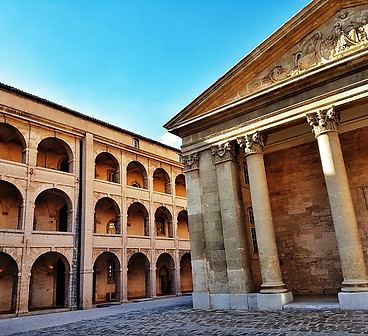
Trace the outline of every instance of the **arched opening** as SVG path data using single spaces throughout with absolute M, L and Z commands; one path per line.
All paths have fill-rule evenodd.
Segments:
M 143 298 L 150 297 L 150 264 L 147 256 L 139 252 L 132 255 L 129 260 L 128 265 L 128 299 Z
M 192 270 L 191 261 L 191 257 L 189 253 L 185 253 L 181 258 L 180 263 L 180 288 L 182 293 L 188 292 L 192 292 L 193 291 Z
M 127 214 L 128 215 L 127 222 L 127 235 L 145 236 L 149 236 L 149 218 L 147 210 L 142 203 L 134 202 L 129 206 Z
M 72 172 L 72 167 L 71 163 L 73 158 L 71 150 L 67 143 L 60 139 L 54 137 L 50 137 L 42 140 L 38 145 L 37 154 L 37 166 L 66 172 Z
M 14 127 L 8 124 L 4 123 L 0 123 L 0 159 L 18 162 L 21 163 L 26 163 L 26 157 L 25 153 L 26 145 L 24 138 L 20 131 Z
M 93 271 L 93 303 L 112 302 L 116 301 L 116 302 L 120 301 L 120 294 L 119 290 L 120 286 L 120 263 L 116 255 L 110 252 L 104 252 L 100 255 L 99 255 L 94 264 Z
M 0 251 L 0 313 L 10 313 L 15 312 L 16 308 L 17 295 L 18 275 L 18 268 L 17 264 L 13 258 L 9 255 Z
M 105 152 L 98 154 L 95 160 L 95 178 L 98 179 L 116 183 L 120 183 L 120 175 L 119 164 L 117 160 L 112 154 Z
M 166 253 L 162 253 L 158 258 L 156 264 L 156 285 L 157 295 L 165 295 L 176 294 L 175 267 L 174 261 L 170 254 Z
M 22 197 L 18 189 L 12 184 L 8 182 L 4 181 L 0 181 L 0 229 L 21 229 L 22 217 Z
M 186 197 L 186 191 L 185 178 L 184 174 L 180 174 L 176 177 L 175 182 L 175 195 L 181 197 Z
M 107 234 L 120 234 L 120 212 L 119 208 L 117 204 L 113 199 L 106 197 L 99 199 L 95 206 L 94 232 L 94 233 Z
M 65 257 L 61 254 L 56 252 L 48 252 L 37 258 L 32 267 L 31 272 L 30 288 L 29 309 L 31 310 L 55 308 L 68 307 L 68 299 L 69 273 L 70 269 L 69 264 Z
M 155 214 L 156 234 L 157 236 L 162 237 L 168 237 L 172 238 L 173 237 L 172 218 L 170 211 L 165 207 L 161 206 L 156 210 Z
M 189 239 L 189 233 L 188 218 L 187 211 L 185 210 L 181 210 L 178 215 L 177 220 L 177 234 L 178 238 L 185 239 Z
M 159 168 L 154 171 L 153 176 L 153 190 L 159 192 L 164 193 L 171 194 L 171 190 L 170 179 L 168 174 L 164 169 L 160 168 Z
M 127 169 L 127 185 L 135 187 L 140 188 L 148 189 L 148 183 L 147 174 L 146 170 L 142 164 L 137 161 L 133 161 L 128 164 Z
M 71 212 L 71 203 L 69 197 L 65 193 L 60 190 L 56 189 L 48 189 L 39 194 L 35 201 L 34 218 L 33 229 L 39 231 L 48 231 L 71 232 L 72 223 Z

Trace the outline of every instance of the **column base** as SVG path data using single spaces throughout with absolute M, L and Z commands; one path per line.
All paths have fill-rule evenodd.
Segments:
M 293 296 L 291 292 L 285 292 L 287 293 L 269 294 L 257 294 L 257 309 L 260 310 L 282 310 L 284 305 L 288 303 L 293 302 Z
M 211 308 L 210 301 L 210 294 L 207 292 L 193 292 L 192 295 L 193 308 L 196 309 L 207 310 Z
M 229 294 L 210 294 L 210 300 L 211 308 L 214 309 L 230 309 L 230 301 Z
M 368 310 L 368 292 L 340 292 L 339 294 L 338 292 L 338 296 L 340 307 L 340 309 L 345 310 Z

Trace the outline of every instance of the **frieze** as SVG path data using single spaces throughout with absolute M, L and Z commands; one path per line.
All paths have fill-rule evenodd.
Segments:
M 190 155 L 184 156 L 183 160 L 184 162 L 184 171 L 186 172 L 199 169 L 199 154 L 197 153 L 195 153 Z
M 236 151 L 235 144 L 229 141 L 222 144 L 214 146 L 211 147 L 211 152 L 214 157 L 215 161 L 215 164 L 231 160 L 234 161 L 236 160 Z
M 316 137 L 319 135 L 328 131 L 337 131 L 338 127 L 340 123 L 340 112 L 336 110 L 334 106 L 314 113 L 307 114 L 307 120 L 309 124 L 313 127 L 313 131 Z
M 317 30 L 314 31 L 306 37 L 286 54 L 281 59 L 265 70 L 256 78 L 251 81 L 238 93 L 237 97 L 247 95 L 300 74 L 319 65 L 327 63 L 352 52 L 368 47 L 368 5 L 340 10 L 327 22 Z
M 246 155 L 258 153 L 263 153 L 263 149 L 266 144 L 268 138 L 266 134 L 261 133 L 257 130 L 256 132 L 244 135 L 244 136 L 237 138 L 238 143 L 241 148 L 243 148 L 245 156 Z

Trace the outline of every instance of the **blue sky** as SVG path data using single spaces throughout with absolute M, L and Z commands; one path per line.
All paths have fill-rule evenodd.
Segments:
M 307 0 L 118 0 L 0 0 L 0 31 L 1 41 L 0 64 L 0 81 L 18 88 L 137 133 L 177 147 L 181 143 L 167 135 L 162 125 L 177 113 L 250 51 L 308 3 Z

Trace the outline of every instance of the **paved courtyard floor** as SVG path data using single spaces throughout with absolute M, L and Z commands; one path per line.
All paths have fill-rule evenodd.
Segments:
M 281 311 L 260 312 L 250 311 L 210 311 L 192 310 L 191 305 L 191 297 L 184 296 L 176 298 L 169 298 L 144 302 L 131 303 L 82 311 L 64 312 L 4 319 L 0 319 L 0 335 L 17 335 L 38 336 L 51 335 L 55 336 L 64 335 L 166 335 L 174 336 L 184 335 L 282 335 L 368 335 L 368 312 L 354 311 L 340 311 L 332 309 L 319 310 L 303 309 L 292 309 Z

